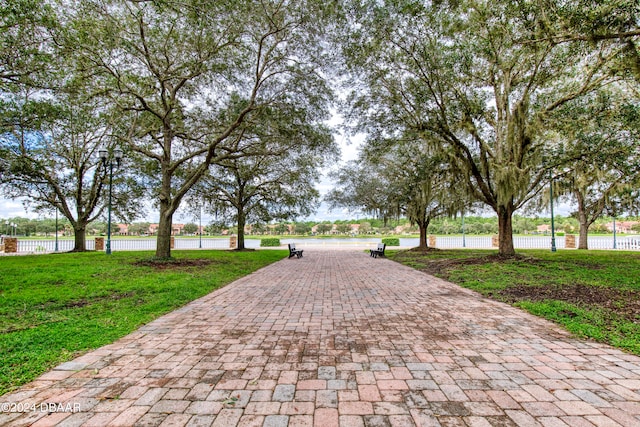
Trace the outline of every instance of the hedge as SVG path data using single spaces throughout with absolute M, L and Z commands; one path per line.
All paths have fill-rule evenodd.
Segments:
M 261 239 L 260 247 L 275 247 L 280 246 L 280 239 L 278 238 L 264 238 L 266 239 Z
M 400 243 L 399 238 L 383 238 L 382 241 L 383 244 L 386 244 L 386 246 L 400 246 Z

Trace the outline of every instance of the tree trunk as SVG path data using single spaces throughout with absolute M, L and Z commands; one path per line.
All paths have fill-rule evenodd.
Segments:
M 423 219 L 416 222 L 419 228 L 420 239 L 419 240 L 419 249 L 424 249 L 424 250 L 428 249 L 428 238 L 427 234 L 428 226 L 430 222 L 430 220 L 426 218 Z
M 578 249 L 588 250 L 588 232 L 590 225 L 587 215 L 585 211 L 584 203 L 584 199 L 579 191 L 576 191 L 576 196 L 578 208 L 578 218 L 580 230 L 579 231 L 579 240 Z
M 246 222 L 245 214 L 242 208 L 238 208 L 237 220 L 238 224 L 237 225 L 238 230 L 237 231 L 237 250 L 245 249 L 245 234 L 244 230 Z
M 82 252 L 86 251 L 86 224 L 74 223 L 74 242 L 75 240 L 73 252 Z
M 426 226 L 422 224 L 418 224 L 419 226 L 419 232 L 420 236 L 419 243 L 419 248 L 422 249 L 428 249 L 427 234 L 427 226 Z
M 171 259 L 172 217 L 179 204 L 179 200 L 172 199 L 171 184 L 172 173 L 170 171 L 170 157 L 165 157 L 161 162 L 162 180 L 159 195 L 159 219 L 156 249 L 156 258 L 163 259 Z M 172 138 L 169 130 L 165 129 L 165 150 L 170 150 Z
M 578 249 L 584 250 L 588 250 L 588 232 L 589 226 L 585 220 L 584 224 L 580 219 L 580 223 L 579 240 Z
M 512 207 L 498 206 L 499 236 L 499 255 L 505 257 L 511 257 L 515 256 L 515 251 L 513 243 L 512 218 L 513 211 Z
M 157 231 L 156 258 L 163 259 L 171 258 L 172 213 L 168 211 L 168 207 L 165 203 L 161 203 L 158 229 Z

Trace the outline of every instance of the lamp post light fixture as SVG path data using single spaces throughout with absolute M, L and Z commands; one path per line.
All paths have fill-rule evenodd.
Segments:
M 113 149 L 113 157 L 109 158 L 107 149 L 99 149 L 99 156 L 102 162 L 103 166 L 109 168 L 109 184 L 108 207 L 108 218 L 107 231 L 106 254 L 111 255 L 111 218 L 112 196 L 112 182 L 114 163 L 119 167 L 123 156 L 123 152 L 120 148 Z

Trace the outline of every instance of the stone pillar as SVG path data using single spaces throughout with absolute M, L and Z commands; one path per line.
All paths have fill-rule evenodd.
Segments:
M 234 235 L 230 236 L 230 249 L 236 249 L 237 247 L 237 236 L 232 236 Z
M 170 243 L 170 249 L 174 249 L 175 247 L 175 237 L 173 236 L 171 236 Z
M 98 251 L 104 251 L 105 249 L 105 241 L 104 237 L 96 237 L 95 240 L 95 250 Z
M 574 235 L 569 235 L 569 234 L 565 236 L 565 248 L 570 249 L 575 249 L 576 247 L 576 236 Z
M 435 235 L 429 235 L 428 238 L 428 246 L 432 248 L 435 248 L 437 243 L 437 239 Z
M 5 246 L 5 253 L 17 253 L 18 251 L 18 239 L 16 238 L 10 237 L 6 237 L 4 238 Z
M 492 238 L 492 247 L 495 248 L 499 247 L 499 236 L 497 235 L 493 235 Z

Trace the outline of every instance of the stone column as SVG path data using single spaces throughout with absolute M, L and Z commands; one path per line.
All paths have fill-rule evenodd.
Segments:
M 237 247 L 237 236 L 230 236 L 230 249 L 236 249 Z
M 105 249 L 105 241 L 104 237 L 96 237 L 95 240 L 95 250 L 98 251 L 104 251 Z
M 492 238 L 492 247 L 496 248 L 499 247 L 499 236 L 497 235 L 493 235 Z
M 435 235 L 429 235 L 428 238 L 428 246 L 432 248 L 435 248 L 437 243 L 437 239 Z
M 18 251 L 18 239 L 16 238 L 10 237 L 6 237 L 4 238 L 5 246 L 5 253 L 17 253 Z
M 565 248 L 570 249 L 575 249 L 576 247 L 576 236 L 574 235 L 566 235 L 565 238 Z
M 170 249 L 174 249 L 175 247 L 175 238 L 173 235 L 170 240 Z

